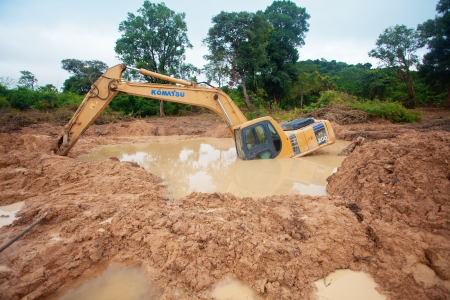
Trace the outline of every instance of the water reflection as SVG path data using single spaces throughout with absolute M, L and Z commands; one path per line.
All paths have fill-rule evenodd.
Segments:
M 0 206 L 0 227 L 2 227 L 13 223 L 13 221 L 17 219 L 15 216 L 25 204 L 25 201 L 21 201 L 13 204 L 2 206 Z
M 370 275 L 362 272 L 358 272 L 347 269 L 341 269 L 330 273 L 324 278 L 318 280 L 314 283 L 317 289 L 316 295 L 318 300 L 357 300 L 361 299 L 374 300 L 386 300 L 385 296 L 380 294 L 376 289 L 378 286 Z
M 217 300 L 255 300 L 262 299 L 250 287 L 241 282 L 237 280 L 230 279 L 226 279 L 213 286 L 212 290 L 209 295 L 210 298 Z
M 105 265 L 101 264 L 92 267 L 81 276 L 75 280 L 57 290 L 56 292 L 46 297 L 45 300 L 76 300 L 80 299 L 87 300 L 109 300 L 113 299 L 128 300 L 158 299 L 159 289 L 149 281 L 148 277 L 145 271 L 137 265 L 130 266 L 126 266 L 116 263 L 107 264 L 106 270 L 104 269 Z
M 246 161 L 237 159 L 233 139 L 213 139 L 178 140 L 168 136 L 166 140 L 159 138 L 157 142 L 148 144 L 128 144 L 104 147 L 87 155 L 78 158 L 83 161 L 102 160 L 112 157 L 116 157 L 123 161 L 135 162 L 150 172 L 164 179 L 170 187 L 173 199 L 178 199 L 193 192 L 229 192 L 241 197 L 245 196 L 257 198 L 273 195 L 302 194 L 315 195 L 326 195 L 326 178 L 334 172 L 340 165 L 344 157 L 336 156 L 348 143 L 339 141 L 334 145 L 325 148 L 308 157 L 295 159 L 291 158 L 287 159 Z

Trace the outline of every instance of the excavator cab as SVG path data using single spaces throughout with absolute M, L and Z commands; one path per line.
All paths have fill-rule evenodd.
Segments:
M 244 160 L 263 159 L 268 159 L 277 157 L 281 150 L 281 137 L 268 119 L 260 122 L 246 126 L 242 126 L 234 131 L 235 142 L 237 151 L 237 156 Z
M 325 146 L 329 145 L 335 142 L 335 136 L 333 130 L 329 121 L 323 120 L 317 120 L 310 118 L 304 118 L 284 123 L 280 125 L 270 117 L 262 117 L 257 119 L 245 122 L 234 128 L 234 138 L 238 157 L 244 160 L 280 158 L 287 157 L 297 157 L 305 155 Z

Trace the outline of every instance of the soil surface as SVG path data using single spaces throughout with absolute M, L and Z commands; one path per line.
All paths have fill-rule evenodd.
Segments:
M 315 281 L 338 269 L 350 269 L 369 273 L 379 285 L 379 291 L 389 299 L 450 299 L 450 112 L 426 108 L 423 121 L 415 124 L 393 124 L 384 120 L 348 125 L 333 124 L 337 138 L 356 142 L 345 152 L 348 156 L 336 173 L 328 178 L 328 196 L 273 196 L 258 200 L 236 197 L 231 194 L 214 194 L 193 193 L 176 203 L 168 201 L 168 193 L 160 178 L 148 173 L 137 165 L 111 159 L 101 162 L 81 162 L 73 159 L 103 145 L 146 141 L 147 136 L 184 135 L 180 138 L 201 137 L 228 137 L 229 133 L 221 120 L 214 115 L 206 114 L 196 116 L 156 118 L 93 126 L 83 135 L 67 157 L 56 156 L 50 151 L 62 127 L 48 124 L 38 124 L 0 133 L 0 206 L 25 200 L 25 205 L 14 223 L 0 229 L 0 244 L 6 243 L 45 212 L 52 210 L 41 222 L 0 254 L 0 279 L 0 299 L 41 299 L 78 277 L 92 266 L 110 260 L 127 264 L 138 263 L 152 271 L 155 286 L 149 299 L 206 299 L 212 285 L 225 278 L 236 278 L 249 285 L 265 299 L 314 299 Z

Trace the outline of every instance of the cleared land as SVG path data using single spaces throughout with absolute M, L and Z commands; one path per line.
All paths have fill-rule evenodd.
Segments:
M 103 162 L 81 162 L 73 159 L 102 145 L 130 142 L 146 142 L 146 136 L 186 135 L 190 136 L 229 137 L 222 120 L 208 114 L 185 117 L 170 117 L 92 126 L 78 142 L 67 158 L 54 155 L 49 151 L 62 126 L 43 124 L 21 127 L 8 120 L 0 134 L 0 206 L 26 200 L 16 222 L 0 229 L 0 244 L 5 243 L 49 209 L 53 210 L 41 223 L 0 254 L 0 264 L 10 268 L 0 268 L 0 299 L 38 299 L 53 292 L 61 286 L 79 276 L 93 265 L 109 260 L 130 264 L 138 263 L 152 274 L 154 288 L 148 296 L 160 299 L 203 299 L 213 284 L 228 276 L 241 279 L 266 299 L 311 299 L 315 289 L 313 282 L 334 270 L 348 268 L 369 273 L 380 286 L 380 292 L 390 299 L 450 299 L 450 112 L 427 108 L 423 121 L 416 124 L 394 124 L 383 121 L 346 125 L 333 124 L 338 138 L 357 142 L 337 172 L 329 177 L 326 197 L 295 196 L 275 196 L 257 200 L 236 197 L 230 194 L 212 194 L 194 193 L 174 203 L 168 201 L 167 190 L 159 178 L 132 164 L 111 159 Z

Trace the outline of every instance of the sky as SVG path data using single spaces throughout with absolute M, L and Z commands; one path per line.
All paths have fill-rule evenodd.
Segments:
M 52 84 L 60 89 L 70 74 L 61 68 L 62 59 L 101 60 L 111 67 L 121 62 L 114 51 L 115 43 L 121 36 L 118 27 L 121 22 L 127 19 L 127 13 L 136 13 L 145 0 L 79 0 L 75 1 L 61 0 L 0 0 L 0 78 L 11 78 L 17 81 L 22 70 L 30 71 L 38 80 L 38 85 Z M 367 53 L 376 47 L 375 43 L 379 35 L 388 27 L 403 24 L 414 29 L 419 24 L 435 17 L 437 0 L 292 0 L 300 7 L 304 7 L 311 17 L 308 21 L 310 26 L 306 34 L 305 45 L 299 49 L 300 60 L 317 59 L 334 60 L 353 64 L 370 62 L 375 68 L 378 64 L 377 60 L 369 57 Z M 186 62 L 201 68 L 207 63 L 202 57 L 209 52 L 201 42 L 207 35 L 208 29 L 212 27 L 211 18 L 222 11 L 232 12 L 265 10 L 274 0 L 226 0 L 222 1 L 204 0 L 174 0 L 156 1 L 152 3 L 164 2 L 166 6 L 177 13 L 185 13 L 189 39 L 193 47 L 186 52 Z M 428 52 L 424 48 L 419 54 Z

